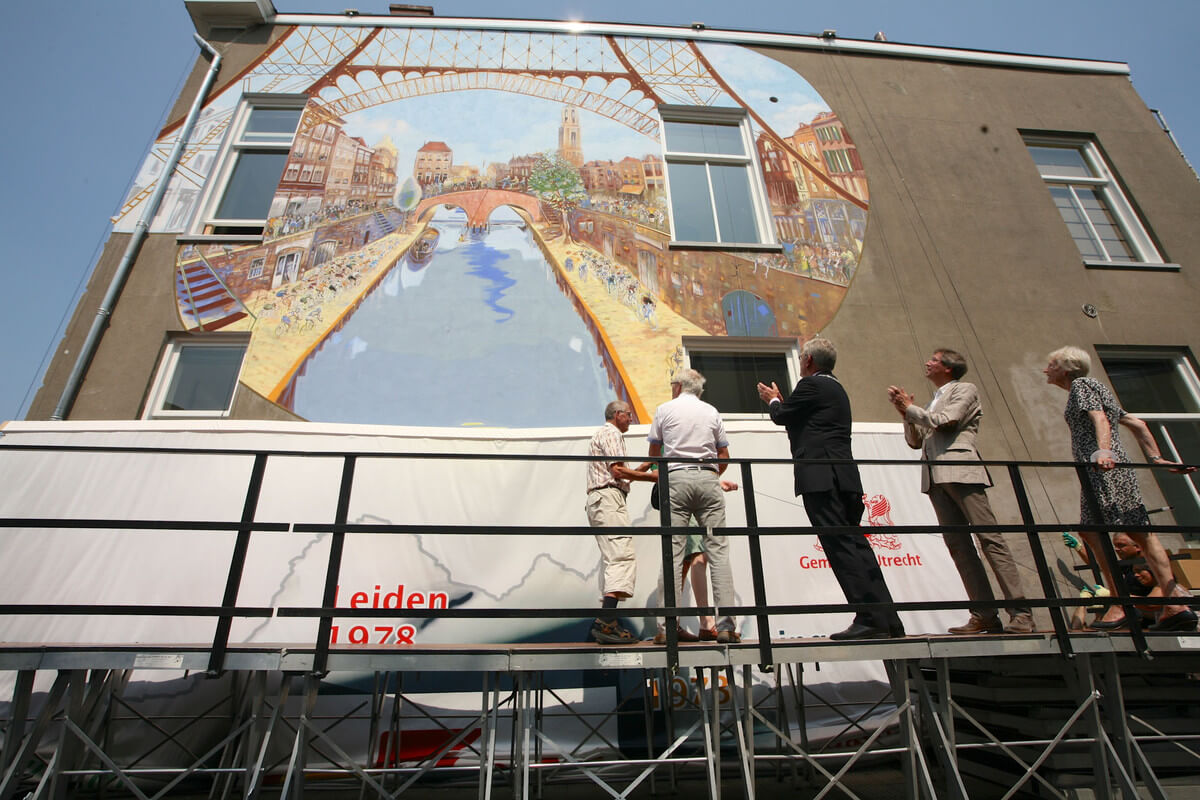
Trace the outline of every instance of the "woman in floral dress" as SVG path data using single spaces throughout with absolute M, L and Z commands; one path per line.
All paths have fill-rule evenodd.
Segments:
M 1098 508 L 1094 510 L 1085 486 L 1081 496 L 1080 525 L 1094 524 L 1112 527 L 1149 525 L 1149 519 L 1134 469 L 1116 465 L 1130 462 L 1115 426 L 1123 425 L 1131 431 L 1151 464 L 1176 464 L 1162 457 L 1155 439 L 1145 423 L 1122 409 L 1108 387 L 1087 375 L 1090 370 L 1090 356 L 1080 348 L 1067 346 L 1050 353 L 1048 366 L 1043 370 L 1048 382 L 1070 392 L 1064 416 L 1071 434 L 1073 461 L 1092 464 L 1087 477 Z M 1148 566 L 1165 595 L 1183 597 L 1191 595 L 1174 580 L 1167 553 L 1154 533 L 1128 531 L 1128 535 L 1141 546 Z M 1196 630 L 1198 616 L 1185 605 L 1166 605 L 1161 607 L 1157 621 L 1149 630 L 1164 631 Z M 1102 630 L 1113 630 L 1126 627 L 1130 624 L 1121 605 L 1111 605 L 1090 627 Z M 1106 585 L 1115 589 L 1114 570 L 1100 547 L 1100 533 L 1083 531 L 1083 536 L 1098 558 Z

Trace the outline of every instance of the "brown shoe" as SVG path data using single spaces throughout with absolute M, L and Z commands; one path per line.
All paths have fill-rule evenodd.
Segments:
M 717 632 L 716 641 L 720 644 L 727 644 L 740 643 L 741 639 L 740 634 L 732 630 L 721 630 Z
M 699 641 L 701 637 L 691 633 L 681 628 L 677 628 L 677 640 L 680 644 L 686 642 L 690 643 Z M 665 631 L 657 631 L 653 639 L 654 644 L 659 645 L 666 645 L 667 639 Z
M 1003 632 L 1009 634 L 1030 634 L 1035 632 L 1035 628 L 1032 617 L 1027 615 L 1019 615 L 1011 619 L 1008 623 L 1003 626 Z
M 715 628 L 700 628 L 699 633 L 699 641 L 717 641 L 717 632 Z
M 972 616 L 965 625 L 952 627 L 948 629 L 949 633 L 957 635 L 974 635 L 998 633 L 1002 632 L 1003 628 L 998 618 L 986 622 L 978 617 Z

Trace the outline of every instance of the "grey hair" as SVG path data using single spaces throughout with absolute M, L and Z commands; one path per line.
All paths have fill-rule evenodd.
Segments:
M 805 342 L 801 349 L 801 358 L 811 357 L 817 368 L 821 371 L 830 372 L 834 369 L 837 358 L 836 346 L 829 340 L 819 335 L 811 338 Z
M 606 405 L 604 412 L 604 417 L 606 421 L 612 420 L 616 414 L 622 411 L 629 411 L 629 404 L 620 400 L 614 400 Z
M 671 384 L 680 384 L 682 391 L 701 397 L 706 380 L 702 374 L 693 369 L 686 368 L 678 371 L 671 377 Z
M 1091 367 L 1091 360 L 1089 354 L 1081 348 L 1073 346 L 1064 346 L 1050 353 L 1048 357 L 1049 361 L 1056 364 L 1064 370 L 1069 378 L 1074 379 L 1088 375 Z

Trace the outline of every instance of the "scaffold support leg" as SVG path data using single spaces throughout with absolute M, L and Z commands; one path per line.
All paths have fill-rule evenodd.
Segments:
M 244 800 L 257 800 L 260 792 L 265 769 L 265 763 L 272 737 L 278 725 L 290 693 L 290 689 L 293 676 L 285 674 L 281 678 L 279 690 L 274 708 L 268 721 L 263 725 L 262 716 L 258 717 L 256 721 L 261 728 L 256 738 L 258 742 L 257 753 L 252 750 L 248 751 L 247 757 L 255 759 L 248 767 L 248 774 L 245 783 Z
M 744 692 L 742 706 L 745 710 L 744 717 L 738 702 L 738 686 L 735 680 L 735 669 L 731 666 L 725 666 L 735 736 L 739 758 L 740 775 L 742 779 L 745 797 L 749 800 L 754 800 L 756 788 L 754 770 L 753 712 L 752 685 L 749 665 L 743 665 L 742 691 Z
M 969 800 L 958 764 L 957 751 L 954 744 L 953 715 L 950 709 L 950 688 L 945 660 L 941 659 L 936 665 L 937 696 L 941 702 L 935 703 L 927 682 L 916 663 L 911 666 L 913 683 L 917 691 L 921 709 L 924 713 L 926 738 L 932 741 L 938 760 L 942 767 L 945 779 L 944 793 L 947 800 Z
M 653 693 L 652 689 L 655 678 L 653 672 L 649 670 L 642 670 L 642 679 L 643 720 L 645 734 L 646 756 L 648 760 L 654 758 L 654 722 Z M 650 788 L 651 794 L 657 794 L 656 781 L 656 776 L 652 770 L 650 777 Z
M 52 769 L 48 767 L 46 772 L 50 778 L 49 793 L 41 796 L 58 800 L 65 800 L 68 796 L 68 786 L 70 779 L 61 775 L 62 770 L 74 769 L 79 745 L 70 733 L 68 726 L 63 725 L 60 730 L 59 737 Z M 86 690 L 87 670 L 70 670 L 69 684 L 66 700 L 65 719 L 73 721 L 82 719 Z
M 1090 698 L 1091 702 L 1083 704 L 1086 711 L 1085 724 L 1089 729 L 1091 741 L 1090 748 L 1094 782 L 1093 789 L 1097 800 L 1112 800 L 1110 775 L 1112 768 L 1109 751 L 1103 744 L 1106 734 L 1100 701 L 1102 694 L 1098 689 L 1092 658 L 1088 655 L 1080 654 L 1074 659 L 1075 665 L 1074 676 L 1077 696 Z
M 495 744 L 498 716 L 500 677 L 498 673 L 486 672 L 483 677 L 484 687 L 482 698 L 482 713 L 484 717 L 484 731 L 481 737 L 483 750 L 480 755 L 481 759 L 479 775 L 479 800 L 490 800 L 495 766 Z
M 659 701 L 663 710 L 666 735 L 666 740 L 673 743 L 676 739 L 676 732 L 674 714 L 674 700 L 672 692 L 673 676 L 668 669 L 662 669 L 658 671 L 659 690 Z M 674 793 L 678 791 L 676 769 L 673 763 L 668 766 L 669 792 Z
M 10 703 L 9 723 L 5 731 L 3 744 L 0 748 L 0 775 L 6 774 L 9 768 L 14 762 L 21 747 L 30 706 L 33 686 L 36 675 L 36 670 L 21 670 L 16 676 Z
M 707 776 L 710 800 L 720 800 L 720 742 L 719 698 L 717 691 L 718 674 L 716 668 L 711 668 L 709 691 L 705 692 L 703 679 L 704 671 L 703 667 L 698 671 L 701 679 L 698 689 L 703 727 Z
M 34 754 L 53 718 L 57 715 L 58 709 L 70 683 L 70 673 L 60 670 L 35 721 L 24 741 L 19 743 L 19 747 L 16 751 L 0 785 L 0 799 L 9 800 L 22 778 L 25 764 Z
M 519 800 L 529 800 L 529 769 L 532 745 L 532 701 L 531 674 L 523 672 L 513 673 L 514 693 L 514 703 L 513 732 L 511 744 L 511 759 L 514 799 Z
M 314 709 L 320 685 L 320 677 L 306 673 L 303 677 L 304 683 L 304 690 L 301 713 L 297 723 L 293 746 L 280 795 L 284 800 L 302 800 L 304 787 L 309 724 Z

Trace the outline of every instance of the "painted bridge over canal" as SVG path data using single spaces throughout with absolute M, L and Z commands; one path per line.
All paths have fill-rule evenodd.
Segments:
M 460 207 L 465 211 L 468 217 L 469 225 L 476 227 L 486 225 L 489 217 L 498 207 L 506 205 L 521 209 L 535 222 L 541 222 L 543 218 L 539 200 L 531 195 L 515 191 L 499 189 L 477 189 L 451 192 L 421 200 L 414 212 L 417 221 L 423 221 L 431 210 L 442 204 Z

